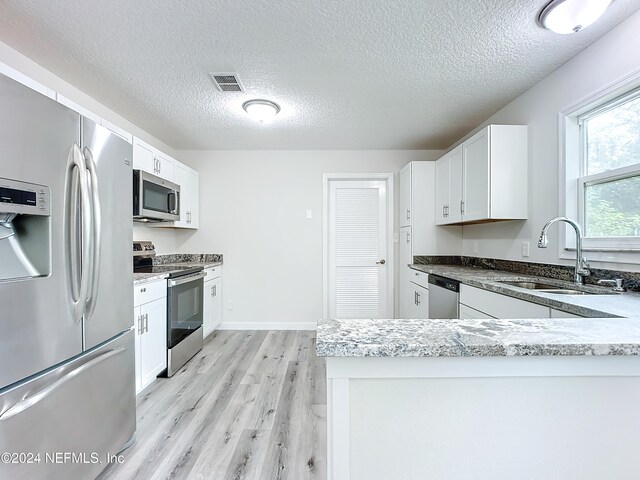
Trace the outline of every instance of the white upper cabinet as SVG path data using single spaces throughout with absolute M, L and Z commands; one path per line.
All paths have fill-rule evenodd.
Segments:
M 528 206 L 527 179 L 527 125 L 489 125 L 437 161 L 436 220 L 438 225 L 458 224 L 505 220 L 526 219 Z
M 173 227 L 180 228 L 188 228 L 197 229 L 199 225 L 199 176 L 198 172 L 177 161 L 175 168 L 176 177 L 175 181 L 180 187 L 180 221 L 173 222 Z
M 435 161 L 414 161 L 406 165 L 400 172 L 400 227 L 410 226 L 411 246 L 410 256 L 433 254 L 437 249 L 434 236 L 434 230 L 435 220 L 434 215 L 435 187 Z
M 154 150 L 153 148 L 136 138 L 134 138 L 133 145 L 133 169 L 145 171 L 149 173 L 155 174 L 156 168 Z
M 175 165 L 176 161 L 171 157 L 161 152 L 138 138 L 133 137 L 133 168 L 145 171 L 169 181 L 175 182 Z
M 0 73 L 54 100 L 56 100 L 56 92 L 40 83 L 25 75 L 6 64 L 0 62 Z
M 175 182 L 176 179 L 175 174 L 175 165 L 177 162 L 171 157 L 157 150 L 156 155 L 157 167 L 157 171 L 156 175 L 164 179 Z
M 462 197 L 462 201 L 459 212 L 461 217 L 464 221 L 469 221 L 480 220 L 490 218 L 490 212 L 489 205 L 490 199 L 489 176 L 490 165 L 489 164 L 489 135 L 488 130 L 484 130 L 462 145 L 463 170 L 462 175 L 463 180 Z
M 436 223 L 440 225 L 454 223 L 459 223 L 461 220 L 460 206 L 462 201 L 462 185 L 461 181 L 463 169 L 462 146 L 458 146 L 439 160 L 436 164 Z

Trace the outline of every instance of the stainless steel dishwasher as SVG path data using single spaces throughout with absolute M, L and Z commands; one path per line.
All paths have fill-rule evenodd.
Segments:
M 429 319 L 455 319 L 459 318 L 459 296 L 460 282 L 436 275 L 429 274 L 428 280 L 429 286 Z

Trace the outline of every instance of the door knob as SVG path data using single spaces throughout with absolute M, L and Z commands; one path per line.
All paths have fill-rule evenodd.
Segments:
M 379 264 L 384 265 L 386 263 L 385 259 L 381 259 L 380 261 L 376 262 L 376 264 Z

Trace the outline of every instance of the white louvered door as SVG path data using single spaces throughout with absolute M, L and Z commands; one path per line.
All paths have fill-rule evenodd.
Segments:
M 329 275 L 329 318 L 393 318 L 388 299 L 388 269 L 389 263 L 387 239 L 387 189 L 385 181 L 377 180 L 330 181 L 329 195 L 329 257 L 328 261 Z

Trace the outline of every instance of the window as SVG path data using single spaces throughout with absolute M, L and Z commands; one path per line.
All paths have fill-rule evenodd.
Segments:
M 581 141 L 580 160 L 580 171 L 578 179 L 578 213 L 587 241 L 586 246 L 616 249 L 640 248 L 640 89 L 636 89 L 584 113 L 577 117 Z

